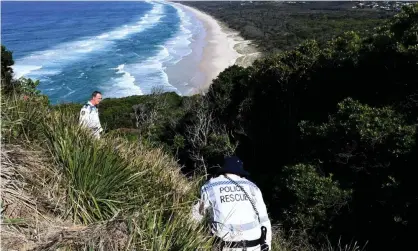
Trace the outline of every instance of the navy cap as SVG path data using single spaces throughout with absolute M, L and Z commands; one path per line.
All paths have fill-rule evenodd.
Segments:
M 234 156 L 229 156 L 231 157 L 227 157 L 224 159 L 224 163 L 221 169 L 219 169 L 217 173 L 219 174 L 226 173 L 236 174 L 237 175 L 246 177 L 250 175 L 250 173 L 244 170 L 243 165 L 243 163 L 238 157 Z

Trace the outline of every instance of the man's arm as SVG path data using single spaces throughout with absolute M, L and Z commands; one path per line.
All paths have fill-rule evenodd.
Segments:
M 83 106 L 80 112 L 79 121 L 79 125 L 85 126 L 88 127 L 90 126 L 90 111 L 88 106 Z
M 193 206 L 192 211 L 192 219 L 198 222 L 202 221 L 202 220 L 206 214 L 208 209 L 210 208 L 211 204 L 209 200 L 209 197 L 206 190 L 205 189 L 204 185 L 201 190 L 201 197 L 199 201 Z
M 266 241 L 267 245 L 269 246 L 269 250 L 272 250 L 272 232 L 271 223 L 269 219 L 268 220 L 262 223 L 262 225 L 266 227 L 267 228 Z
M 103 130 L 103 128 L 102 128 L 99 116 L 99 113 L 97 109 L 97 122 L 98 132 L 102 132 Z
M 269 250 L 272 250 L 271 241 L 272 243 L 272 233 L 271 222 L 268 216 L 267 208 L 264 202 L 262 194 L 259 188 L 258 187 L 257 203 L 257 207 L 260 213 L 261 225 L 266 227 L 267 229 L 266 238 L 266 242 L 269 247 Z

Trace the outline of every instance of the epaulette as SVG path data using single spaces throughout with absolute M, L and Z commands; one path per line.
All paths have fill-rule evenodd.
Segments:
M 82 109 L 84 109 L 91 108 L 89 109 L 88 109 L 90 114 L 92 110 L 93 105 L 92 107 L 89 103 L 87 103 L 83 105 Z M 86 112 L 82 111 L 82 115 L 84 115 L 84 113 Z
M 88 108 L 89 107 L 90 109 L 97 108 L 95 106 L 91 105 L 88 103 L 87 103 L 82 107 L 84 108 Z

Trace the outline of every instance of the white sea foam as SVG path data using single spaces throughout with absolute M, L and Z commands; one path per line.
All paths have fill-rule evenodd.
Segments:
M 13 68 L 15 75 L 14 75 L 17 79 L 33 71 L 39 70 L 42 69 L 42 66 L 36 65 L 15 65 Z
M 157 54 L 143 61 L 136 63 L 124 66 L 125 71 L 131 72 L 129 73 L 134 76 L 136 85 L 139 85 L 144 94 L 150 94 L 156 89 L 175 92 L 180 95 L 182 94 L 174 85 L 170 83 L 167 75 L 165 71 L 166 67 L 174 65 L 192 52 L 190 45 L 192 42 L 193 34 L 192 30 L 194 24 L 192 23 L 191 16 L 185 13 L 181 8 L 171 5 L 175 8 L 181 20 L 179 30 L 173 37 L 164 43 L 164 45 L 160 45 Z M 183 83 L 184 87 L 188 83 Z M 124 81 L 121 77 L 120 82 Z
M 179 30 L 176 35 L 165 44 L 169 52 L 173 59 L 170 63 L 175 64 L 179 62 L 182 58 L 188 55 L 192 52 L 190 45 L 192 42 L 192 37 L 193 35 L 192 30 L 193 24 L 191 21 L 191 16 L 186 14 L 182 9 L 174 5 L 172 5 L 176 10 L 179 16 L 181 21 Z
M 109 49 L 116 40 L 124 39 L 130 36 L 144 31 L 155 26 L 164 15 L 164 5 L 159 3 L 153 3 L 153 7 L 150 11 L 140 18 L 138 22 L 118 28 L 112 31 L 101 34 L 97 36 L 87 37 L 81 40 L 60 44 L 50 49 L 33 53 L 23 58 L 17 59 L 13 68 L 16 77 L 26 76 L 27 77 L 42 77 L 46 75 L 52 75 L 60 72 L 60 69 L 85 57 L 87 54 Z M 47 70 L 43 72 L 38 72 L 41 68 Z
M 128 71 L 125 70 L 125 64 L 122 64 L 113 69 L 117 75 L 117 77 L 115 77 L 110 80 L 110 84 L 103 87 L 105 89 L 104 94 L 107 97 L 122 97 L 134 95 L 142 95 L 143 93 L 141 89 L 135 82 L 135 77 L 131 75 Z
M 64 88 L 68 90 L 68 92 L 61 98 L 65 98 L 69 96 L 75 92 L 76 90 L 71 89 L 71 88 L 66 85 L 62 87 L 66 87 Z
M 170 83 L 167 75 L 165 71 L 166 67 L 174 65 L 192 52 L 191 45 L 193 41 L 193 34 L 196 33 L 196 25 L 193 21 L 191 15 L 174 5 L 169 4 L 175 8 L 180 19 L 180 26 L 178 32 L 170 39 L 163 44 L 158 46 L 156 54 L 144 60 L 135 63 L 121 64 L 112 69 L 115 74 L 102 88 L 106 97 L 122 97 L 126 96 L 148 94 L 152 92 L 154 88 L 161 88 L 165 91 L 173 91 L 181 95 L 180 91 Z M 41 79 L 52 75 L 59 74 L 64 67 L 81 59 L 87 55 L 109 49 L 115 41 L 127 38 L 131 35 L 146 31 L 159 23 L 164 14 L 165 3 L 156 3 L 154 0 L 152 10 L 147 13 L 136 23 L 122 26 L 117 29 L 92 37 L 85 38 L 81 40 L 58 45 L 48 50 L 36 52 L 24 58 L 17 60 L 14 69 L 17 75 L 25 75 Z M 188 83 L 184 82 L 180 83 L 174 83 L 178 86 L 182 85 L 187 87 Z M 81 73 L 77 78 L 85 78 L 84 73 Z M 75 91 L 71 90 L 66 96 L 71 94 Z
M 80 78 L 79 79 L 84 77 L 85 75 L 84 71 L 83 73 L 82 71 L 79 76 L 76 78 Z
M 121 65 L 113 69 L 121 76 L 111 79 L 111 85 L 107 87 L 107 95 L 113 97 L 121 97 L 135 95 L 150 94 L 155 88 L 164 90 L 165 91 L 174 91 L 181 95 L 181 94 L 178 90 L 168 83 L 167 75 L 165 74 L 163 64 L 171 58 L 166 47 L 162 46 L 158 46 L 160 49 L 156 55 L 148 58 L 144 61 L 133 64 Z

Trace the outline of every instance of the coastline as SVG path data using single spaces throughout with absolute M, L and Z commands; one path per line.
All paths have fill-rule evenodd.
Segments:
M 194 16 L 202 22 L 206 33 L 204 46 L 202 49 L 201 59 L 197 67 L 200 72 L 195 74 L 195 75 L 190 81 L 187 95 L 191 95 L 205 92 L 209 87 L 212 82 L 218 75 L 221 72 L 230 66 L 236 64 L 240 66 L 247 67 L 262 54 L 257 51 L 251 41 L 243 39 L 238 32 L 228 28 L 228 27 L 213 17 L 195 8 L 178 3 L 170 2 L 174 5 L 185 11 L 191 12 Z
M 165 13 L 161 4 L 157 4 L 145 15 L 140 18 L 140 23 L 131 23 L 115 27 L 109 30 L 100 30 L 97 36 L 82 38 L 74 36 L 68 36 L 68 41 L 64 42 L 60 41 L 29 52 L 22 58 L 18 58 L 14 66 L 15 74 L 28 76 L 41 81 L 40 89 L 55 102 L 81 101 L 81 94 L 86 86 L 103 91 L 106 96 L 114 98 L 136 95 L 145 95 L 162 90 L 173 91 L 182 96 L 187 96 L 206 92 L 214 79 L 223 71 L 234 64 L 245 67 L 249 66 L 258 53 L 251 41 L 243 39 L 238 32 L 229 28 L 223 23 L 205 12 L 178 2 L 167 1 L 169 5 L 176 8 L 179 15 L 173 11 Z M 171 31 L 178 32 L 169 36 L 156 28 L 155 37 L 164 37 L 164 43 L 158 42 L 147 44 L 146 38 L 148 30 L 156 26 L 162 16 L 175 17 L 175 24 L 180 20 L 180 27 L 171 27 Z M 119 48 L 115 56 L 103 52 L 111 49 L 107 46 L 116 42 L 125 44 Z M 94 58 L 93 53 L 100 53 L 105 59 L 98 64 Z M 145 53 L 152 49 L 157 54 Z M 126 39 L 128 35 L 139 39 Z M 68 48 L 74 48 L 70 54 Z M 53 55 L 60 55 L 57 60 Z

